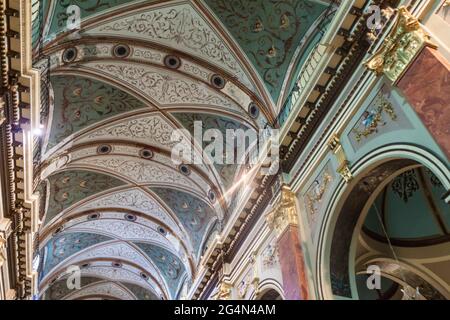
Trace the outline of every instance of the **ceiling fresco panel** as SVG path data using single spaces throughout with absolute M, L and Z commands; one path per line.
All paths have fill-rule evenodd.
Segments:
M 235 1 L 221 0 L 204 0 L 232 35 L 254 66 L 265 83 L 275 102 L 278 100 L 286 74 L 298 47 L 303 44 L 307 31 L 325 10 L 326 6 L 317 1 L 301 0 L 283 0 L 279 1 L 257 0 L 239 0 Z
M 252 67 L 241 51 L 234 51 L 238 46 L 208 11 L 202 1 L 182 1 L 65 0 L 49 2 L 50 16 L 44 29 L 49 32 L 37 51 L 43 58 L 35 64 L 42 71 L 49 69 L 49 116 L 42 119 L 45 129 L 39 166 L 42 218 L 40 229 L 40 257 L 39 278 L 41 290 L 48 290 L 48 298 L 82 299 L 86 298 L 137 299 L 176 299 L 183 284 L 198 272 L 202 252 L 223 226 L 217 222 L 227 218 L 232 209 L 222 195 L 233 185 L 241 168 L 238 164 L 212 164 L 201 153 L 208 143 L 194 140 L 194 123 L 201 120 L 203 133 L 209 129 L 218 129 L 225 138 L 227 129 L 244 131 L 266 126 L 272 105 L 261 104 L 261 96 L 270 103 L 268 94 Z M 82 289 L 75 292 L 61 292 L 60 284 L 69 265 L 79 265 L 85 278 Z M 173 160 L 171 153 L 182 142 L 200 156 L 202 163 L 194 164 L 187 158 Z M 68 15 L 67 10 L 71 3 L 81 8 L 81 29 L 66 33 Z M 185 129 L 179 138 L 172 137 L 176 129 Z M 173 54 L 175 66 L 166 58 Z M 231 142 L 225 140 L 224 151 Z M 232 148 L 236 151 L 235 140 Z
M 198 256 L 202 243 L 204 237 L 210 223 L 215 216 L 213 209 L 206 203 L 191 194 L 177 190 L 168 188 L 158 188 L 154 187 L 150 189 L 160 198 L 164 201 L 177 216 L 189 234 L 194 248 Z
M 123 143 L 119 144 L 100 144 L 110 147 L 110 152 L 106 155 L 98 155 L 98 145 L 78 148 L 70 153 L 70 159 L 66 166 L 83 166 L 104 167 L 104 170 L 121 175 L 140 184 L 164 182 L 164 180 L 152 178 L 154 172 L 147 167 L 153 166 L 162 171 L 169 171 L 167 182 L 194 189 L 200 194 L 206 194 L 215 179 L 204 166 L 191 165 L 188 173 L 181 172 L 178 162 L 172 160 L 175 155 L 170 154 L 165 154 L 159 150 L 149 147 Z M 114 165 L 110 167 L 104 165 L 112 159 L 119 159 L 123 160 L 121 166 Z M 128 168 L 131 164 L 140 171 L 134 172 L 124 172 L 124 163 L 128 164 Z M 142 157 L 142 151 L 149 151 L 150 157 Z M 186 157 L 181 159 L 189 164 L 189 159 Z M 170 181 L 173 177 L 177 181 Z M 186 147 L 190 147 L 189 143 Z
M 163 106 L 198 105 L 203 105 L 214 106 L 229 109 L 234 112 L 238 112 L 242 113 L 244 111 L 234 101 L 213 89 L 207 84 L 180 74 L 159 68 L 147 65 L 127 62 L 116 61 L 112 62 L 109 61 L 85 62 L 83 66 L 89 68 L 94 71 L 119 80 L 130 87 L 138 90 L 158 105 Z
M 200 121 L 203 135 L 208 129 L 216 129 L 220 131 L 223 137 L 227 137 L 226 130 L 251 130 L 249 127 L 231 118 L 212 114 L 202 113 L 173 113 L 173 116 L 190 132 L 192 137 L 197 138 L 194 133 L 195 123 Z M 226 164 L 224 160 L 222 164 L 214 162 L 214 165 L 221 179 L 225 186 L 225 189 L 229 189 L 235 180 L 235 176 L 239 167 L 237 164 Z M 224 152 L 226 149 L 226 145 L 230 144 L 235 151 L 236 149 L 236 143 L 228 141 L 224 138 Z M 203 151 L 209 143 L 203 140 L 203 136 L 200 136 L 202 140 L 197 142 L 202 145 Z
M 230 73 L 250 89 L 254 90 L 251 82 L 235 56 L 227 45 L 202 16 L 193 7 L 189 2 L 175 5 L 163 5 L 158 8 L 149 8 L 148 10 L 113 19 L 106 23 L 87 29 L 86 34 L 93 36 L 103 35 L 118 36 L 139 39 L 158 43 L 203 59 Z
M 168 120 L 158 114 L 152 114 L 139 115 L 118 120 L 88 133 L 79 139 L 80 142 L 97 141 L 95 140 L 110 139 L 125 140 L 153 145 L 165 149 L 170 149 L 181 141 L 171 140 L 172 133 L 175 128 Z
M 47 38 L 51 39 L 61 32 L 67 31 L 67 22 L 69 15 L 67 14 L 69 5 L 77 5 L 80 9 L 80 16 L 83 21 L 90 17 L 104 13 L 107 11 L 124 5 L 142 2 L 142 0 L 92 0 L 52 0 L 53 8 L 52 15 L 50 19 L 49 28 Z M 144 0 L 149 3 L 158 1 L 156 0 Z
M 63 279 L 57 281 L 47 288 L 41 298 L 41 299 L 46 300 L 60 300 L 73 291 L 67 286 L 67 279 Z M 97 282 L 102 281 L 100 278 L 92 277 L 81 277 L 80 282 L 81 289 L 82 288 L 89 284 Z
M 54 237 L 46 244 L 43 250 L 44 262 L 41 274 L 41 279 L 44 276 L 56 266 L 60 263 L 74 254 L 86 248 L 105 241 L 111 240 L 111 238 L 106 236 L 94 233 L 65 233 Z
M 161 299 L 152 292 L 143 288 L 142 287 L 135 284 L 127 283 L 122 283 L 125 287 L 129 289 L 136 297 L 139 300 L 159 300 Z
M 128 264 L 119 262 L 111 261 L 95 261 L 90 263 L 90 265 L 81 269 L 81 277 L 96 277 L 107 280 L 112 280 L 115 282 L 128 283 L 132 283 L 140 286 L 149 290 L 153 291 L 155 290 L 148 280 L 144 278 L 140 275 L 142 271 L 138 268 Z M 120 263 L 113 267 L 112 263 Z
M 133 241 L 150 241 L 167 246 L 172 246 L 171 242 L 157 231 L 144 225 L 129 221 L 123 220 L 124 221 L 119 220 L 109 219 L 101 218 L 103 219 L 90 220 L 79 223 L 65 230 L 76 232 L 96 232 L 120 239 Z
M 122 300 L 136 300 L 136 297 L 125 287 L 121 284 L 113 282 L 103 281 L 105 282 L 94 283 L 86 286 L 80 290 L 75 291 L 64 298 L 68 300 L 73 300 L 82 299 L 83 297 L 90 296 L 106 298 L 109 297 Z

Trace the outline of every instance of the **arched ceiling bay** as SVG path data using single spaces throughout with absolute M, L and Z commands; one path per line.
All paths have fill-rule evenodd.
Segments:
M 42 70 L 49 103 L 48 115 L 43 115 L 44 130 L 38 167 L 40 181 L 38 188 L 41 195 L 40 264 L 40 286 L 42 299 L 177 299 L 181 289 L 194 280 L 204 250 L 232 213 L 233 193 L 228 192 L 244 167 L 239 164 L 218 164 L 202 151 L 207 144 L 195 137 L 195 121 L 201 122 L 201 130 L 217 129 L 226 137 L 226 129 L 258 130 L 272 125 L 283 96 L 280 92 L 290 84 L 295 64 L 305 53 L 315 22 L 327 7 L 320 1 L 224 1 L 202 0 L 181 1 L 67 0 L 59 1 L 45 0 L 40 3 L 44 23 L 41 34 L 43 40 L 35 43 L 35 66 Z M 82 276 L 82 289 L 71 291 L 64 287 L 70 266 L 79 266 Z M 74 30 L 67 30 L 68 8 L 72 5 L 79 6 L 81 15 L 81 28 Z M 172 151 L 177 144 L 186 145 L 201 162 L 193 163 L 185 154 L 173 156 Z M 184 129 L 179 136 L 172 136 L 179 129 Z

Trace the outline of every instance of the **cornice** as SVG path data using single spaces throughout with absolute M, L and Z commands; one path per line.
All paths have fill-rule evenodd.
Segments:
M 36 291 L 35 280 L 32 269 L 32 237 L 37 228 L 37 199 L 33 194 L 33 152 L 34 144 L 32 134 L 32 128 L 38 124 L 38 112 L 30 106 L 39 106 L 39 90 L 34 91 L 35 88 L 39 89 L 38 78 L 38 73 L 31 68 L 31 1 L 22 0 L 14 2 L 3 0 L 0 3 L 0 59 L 2 67 L 1 80 L 1 88 L 4 116 L 0 125 L 3 149 L 2 156 L 3 170 L 1 174 L 3 187 L 7 192 L 3 193 L 7 216 L 11 219 L 13 231 L 10 236 L 12 240 L 7 248 L 9 258 L 13 268 L 12 277 L 9 282 L 17 294 L 17 298 L 23 299 L 28 298 Z

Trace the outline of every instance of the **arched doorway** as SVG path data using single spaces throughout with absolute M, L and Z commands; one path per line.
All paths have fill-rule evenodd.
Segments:
M 360 173 L 348 187 L 338 204 L 334 206 L 334 212 L 330 209 L 333 225 L 329 222 L 329 238 L 325 240 L 322 263 L 319 267 L 319 291 L 323 298 L 378 299 L 403 299 L 407 298 L 448 299 L 450 279 L 450 237 L 450 219 L 448 207 L 444 200 L 448 195 L 448 187 L 427 167 L 411 159 L 398 159 L 385 161 Z M 368 288 L 367 283 L 374 269 L 380 277 L 381 288 Z

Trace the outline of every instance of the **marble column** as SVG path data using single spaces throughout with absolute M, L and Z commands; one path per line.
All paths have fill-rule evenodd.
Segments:
M 295 201 L 295 195 L 287 186 L 283 186 L 281 190 L 281 195 L 280 199 L 271 212 L 267 216 L 267 220 L 270 227 L 274 229 L 277 235 L 278 252 L 283 281 L 283 286 L 285 298 L 289 300 L 308 300 L 308 288 L 303 250 L 299 236 L 298 219 Z
M 450 158 L 450 64 L 436 49 L 429 47 L 425 47 L 406 71 L 398 83 L 399 87 L 432 136 L 446 155 L 449 160 Z

